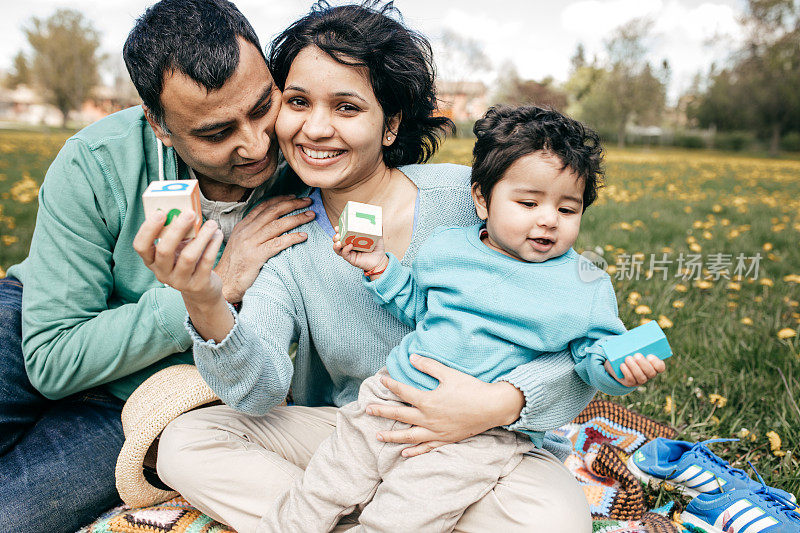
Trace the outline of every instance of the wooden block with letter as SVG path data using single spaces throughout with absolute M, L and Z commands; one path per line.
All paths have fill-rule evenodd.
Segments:
M 182 211 L 189 210 L 197 215 L 187 238 L 194 238 L 202 225 L 202 218 L 199 185 L 197 180 L 161 180 L 150 183 L 142 196 L 143 203 L 146 217 L 151 217 L 156 211 L 164 211 L 166 215 L 164 226 L 168 226 L 174 218 L 178 217 Z
M 375 247 L 378 238 L 382 237 L 382 207 L 353 201 L 348 201 L 339 218 L 339 234 L 343 245 L 352 244 L 354 250 L 365 252 L 371 252 Z
M 663 360 L 672 356 L 672 351 L 663 331 L 656 321 L 651 321 L 620 335 L 607 337 L 599 342 L 602 347 L 607 358 L 618 377 L 623 378 L 620 368 L 626 357 L 640 354 L 646 356 L 652 354 Z

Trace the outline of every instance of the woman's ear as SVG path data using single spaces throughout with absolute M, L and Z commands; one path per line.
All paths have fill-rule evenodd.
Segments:
M 150 109 L 146 106 L 142 105 L 145 117 L 153 130 L 157 138 L 163 142 L 164 146 L 170 147 L 173 145 L 170 134 L 154 117 Z
M 402 115 L 400 112 L 385 120 L 384 135 L 382 145 L 387 147 L 392 145 L 395 142 L 401 121 Z
M 476 209 L 478 217 L 482 220 L 487 220 L 488 216 L 488 204 L 485 198 L 481 192 L 479 184 L 473 184 L 471 192 L 472 192 L 472 196 Z

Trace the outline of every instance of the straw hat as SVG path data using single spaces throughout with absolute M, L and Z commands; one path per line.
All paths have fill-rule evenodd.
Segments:
M 144 382 L 134 391 L 126 402 L 122 411 L 122 422 L 125 440 L 116 465 L 116 486 L 123 501 L 131 507 L 143 507 L 157 504 L 176 496 L 178 492 L 159 489 L 148 482 L 143 473 L 143 463 L 151 446 L 169 422 L 181 414 L 219 399 L 202 379 L 195 366 L 187 364 L 180 364 L 167 367 L 154 374 Z

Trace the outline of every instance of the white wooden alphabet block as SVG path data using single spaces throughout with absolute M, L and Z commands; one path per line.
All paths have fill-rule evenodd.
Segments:
M 339 219 L 339 234 L 343 245 L 352 244 L 354 250 L 368 252 L 374 250 L 377 239 L 382 236 L 382 207 L 353 201 L 348 201 Z
M 142 196 L 143 203 L 146 217 L 151 217 L 156 211 L 164 211 L 166 215 L 164 226 L 168 225 L 185 210 L 189 210 L 197 214 L 194 223 L 187 237 L 192 239 L 200 229 L 202 222 L 199 185 L 197 180 L 162 180 L 150 183 Z

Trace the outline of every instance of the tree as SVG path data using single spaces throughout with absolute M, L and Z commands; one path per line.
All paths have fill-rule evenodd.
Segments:
M 666 100 L 666 83 L 669 73 L 669 66 L 664 62 L 660 70 L 654 68 L 646 58 L 647 50 L 645 39 L 651 30 L 652 22 L 646 19 L 636 19 L 618 28 L 605 45 L 609 63 L 603 67 L 585 64 L 585 59 L 581 59 L 582 51 L 578 49 L 572 63 L 576 69 L 567 85 L 571 90 L 574 100 L 571 109 L 579 118 L 598 128 L 616 131 L 619 146 L 624 146 L 627 125 L 633 121 L 641 125 L 656 124 L 660 119 Z
M 19 51 L 13 60 L 12 69 L 6 76 L 4 80 L 4 85 L 13 89 L 20 85 L 30 84 L 30 67 L 27 59 L 23 52 Z
M 552 107 L 559 110 L 565 110 L 567 103 L 567 97 L 565 93 L 556 87 L 552 78 L 547 78 L 539 82 L 520 78 L 515 66 L 510 62 L 503 65 L 498 76 L 494 98 L 495 102 L 505 104 L 517 106 L 522 105 L 540 105 Z
M 696 104 L 688 111 L 702 126 L 713 126 L 723 130 L 751 130 L 769 140 L 770 153 L 778 154 L 781 136 L 790 131 L 800 131 L 800 45 L 800 2 L 796 0 L 749 0 L 744 20 L 748 35 L 744 47 L 735 53 L 729 66 L 716 72 L 711 72 L 707 90 L 698 96 Z
M 436 61 L 438 78 L 447 82 L 459 83 L 475 80 L 477 74 L 490 72 L 492 68 L 491 62 L 478 41 L 472 38 L 466 37 L 450 29 L 446 29 L 433 41 L 436 48 L 435 56 Z
M 103 60 L 99 52 L 99 35 L 79 11 L 60 9 L 47 19 L 32 18 L 29 27 L 25 28 L 24 32 L 33 51 L 30 63 L 30 78 L 43 92 L 48 102 L 57 107 L 62 114 L 62 124 L 65 128 L 70 111 L 79 108 L 90 95 L 91 91 L 98 82 L 98 65 Z

